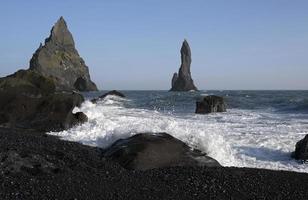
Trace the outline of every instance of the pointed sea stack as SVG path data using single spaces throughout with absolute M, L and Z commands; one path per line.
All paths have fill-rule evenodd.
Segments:
M 45 40 L 45 44 L 40 46 L 36 51 L 30 61 L 30 70 L 33 70 L 47 77 L 53 78 L 56 86 L 56 91 L 69 91 L 73 90 L 82 91 L 96 91 L 97 89 L 96 85 L 91 81 L 88 68 L 85 64 L 84 60 L 80 57 L 76 49 L 72 34 L 71 34 L 63 17 L 61 17 L 52 28 L 51 31 L 50 36 Z
M 181 66 L 179 70 L 179 73 L 174 73 L 172 80 L 172 87 L 170 91 L 189 91 L 193 90 L 194 91 L 198 90 L 194 84 L 192 79 L 191 76 L 190 68 L 191 62 L 191 51 L 188 43 L 185 39 L 184 41 L 181 48 Z

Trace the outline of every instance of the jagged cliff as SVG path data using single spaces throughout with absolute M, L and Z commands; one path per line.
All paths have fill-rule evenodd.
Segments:
M 97 90 L 96 84 L 91 81 L 88 68 L 85 64 L 84 60 L 80 57 L 76 49 L 72 34 L 71 34 L 63 17 L 61 17 L 52 28 L 51 31 L 50 36 L 45 40 L 45 44 L 40 46 L 36 51 L 30 61 L 30 70 L 33 70 L 47 77 L 55 79 L 56 90 L 61 91 L 65 90 L 68 91 L 72 90 L 85 91 L 92 91 Z

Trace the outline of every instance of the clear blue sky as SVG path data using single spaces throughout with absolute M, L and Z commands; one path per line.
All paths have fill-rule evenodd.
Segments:
M 192 76 L 199 89 L 308 89 L 308 0 L 302 0 L 164 0 L 124 0 L 120 1 L 112 0 L 83 1 L 71 0 L 36 0 L 12 0 L 6 1 L 2 0 L 0 4 L 0 76 L 8 75 L 20 68 L 28 68 L 30 58 L 40 43 L 47 37 L 52 26 L 60 16 L 64 16 L 74 37 L 77 49 L 89 67 L 92 78 L 101 89 L 170 89 L 170 84 L 173 73 L 178 70 L 180 63 L 180 49 L 183 39 L 187 38 L 192 50 Z

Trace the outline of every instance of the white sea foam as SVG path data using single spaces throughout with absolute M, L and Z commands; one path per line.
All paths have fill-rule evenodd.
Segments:
M 122 105 L 128 100 L 113 96 L 109 96 L 96 104 L 87 101 L 79 108 L 75 108 L 74 112 L 81 111 L 85 113 L 90 120 L 86 123 L 72 128 L 66 131 L 58 132 L 51 132 L 50 134 L 57 135 L 66 140 L 77 141 L 87 145 L 104 147 L 107 147 L 119 138 L 126 138 L 132 135 L 143 132 L 166 132 L 196 148 L 206 152 L 210 156 L 216 159 L 224 166 L 253 167 L 280 170 L 286 170 L 308 172 L 308 166 L 297 162 L 291 159 L 290 155 L 294 148 L 296 142 L 308 134 L 308 121 L 303 120 L 299 121 L 295 118 L 284 118 L 283 115 L 277 115 L 264 112 L 232 109 L 225 113 L 205 115 L 197 115 L 193 114 L 183 116 L 161 113 L 157 111 L 132 108 L 126 108 Z

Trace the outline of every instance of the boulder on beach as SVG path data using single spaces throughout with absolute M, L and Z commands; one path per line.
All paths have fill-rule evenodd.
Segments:
M 308 133 L 304 138 L 296 143 L 295 151 L 292 155 L 292 157 L 293 157 L 298 160 L 304 160 L 304 161 L 308 160 Z
M 63 17 L 61 17 L 52 28 L 51 31 L 50 36 L 45 40 L 45 44 L 40 46 L 33 55 L 30 61 L 30 69 L 39 73 L 46 77 L 49 77 L 55 80 L 56 91 L 71 91 L 75 90 L 80 91 L 96 91 L 97 89 L 95 83 L 91 81 L 90 77 L 89 70 L 84 61 L 79 55 L 76 49 L 72 34 L 71 34 Z
M 173 77 L 172 78 L 172 89 L 171 87 L 170 91 L 194 91 L 198 90 L 196 86 L 195 86 L 192 78 L 191 75 L 190 67 L 192 59 L 191 58 L 191 51 L 188 43 L 185 39 L 184 41 L 181 48 L 181 65 L 178 73 L 174 73 Z
M 103 155 L 108 159 L 118 162 L 121 166 L 127 169 L 138 170 L 146 170 L 150 169 L 177 166 L 198 166 L 215 167 L 219 167 L 220 165 L 216 160 L 210 157 L 198 150 L 190 148 L 188 145 L 181 141 L 166 133 L 141 133 L 126 139 L 121 139 L 117 141 L 104 151 Z
M 224 101 L 224 98 L 219 96 L 213 95 L 209 95 L 211 96 L 206 96 L 201 100 L 203 101 L 197 101 L 196 104 L 196 109 L 195 113 L 200 114 L 204 114 L 216 112 L 226 112 L 226 105 Z
M 91 101 L 92 103 L 96 103 L 98 101 L 103 99 L 107 96 L 111 95 L 120 97 L 125 98 L 125 95 L 122 93 L 116 90 L 111 90 L 113 91 L 110 91 L 102 95 L 97 98 L 92 99 Z

